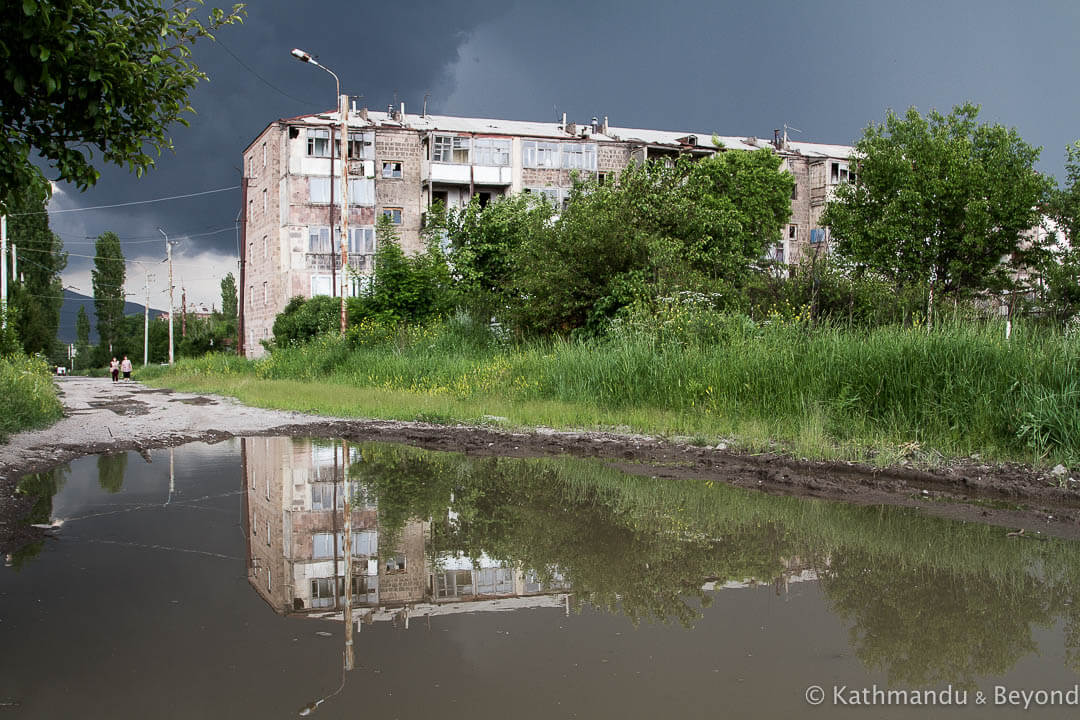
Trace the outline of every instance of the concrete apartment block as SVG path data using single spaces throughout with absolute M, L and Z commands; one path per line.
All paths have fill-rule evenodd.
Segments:
M 476 196 L 483 205 L 500 196 L 521 192 L 542 193 L 557 207 L 566 202 L 575 176 L 611 181 L 630 163 L 688 155 L 702 158 L 718 152 L 767 149 L 780 155 L 797 182 L 790 222 L 767 255 L 786 264 L 828 249 L 828 234 L 819 219 L 833 187 L 854 177 L 850 170 L 851 147 L 789 141 L 777 131 L 772 141 L 698 133 L 612 127 L 595 117 L 590 123 L 513 121 L 406 113 L 403 106 L 380 113 L 352 107 L 347 118 L 349 133 L 346 163 L 349 199 L 347 296 L 359 293 L 373 266 L 375 220 L 385 215 L 395 224 L 403 251 L 419 253 L 426 210 L 436 201 L 461 208 Z M 270 339 L 274 319 L 293 296 L 338 295 L 340 284 L 340 201 L 341 185 L 340 114 L 335 111 L 273 121 L 244 151 L 244 215 L 240 288 L 244 351 L 247 358 L 263 355 L 262 341 Z

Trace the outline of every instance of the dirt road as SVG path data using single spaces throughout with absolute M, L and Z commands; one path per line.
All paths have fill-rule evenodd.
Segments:
M 231 399 L 153 389 L 134 382 L 113 383 L 108 379 L 72 377 L 58 380 L 67 417 L 48 429 L 16 435 L 0 448 L 0 552 L 27 540 L 27 531 L 19 521 L 27 509 L 27 501 L 14 493 L 18 477 L 88 454 L 165 447 L 193 441 L 214 441 L 236 436 L 273 435 L 306 435 L 404 443 L 428 449 L 523 457 L 565 454 L 600 458 L 632 474 L 666 478 L 702 478 L 770 492 L 841 500 L 854 503 L 920 506 L 930 513 L 1065 537 L 1080 537 L 1080 483 L 1028 467 L 961 463 L 930 469 L 899 466 L 883 470 L 849 463 L 813 462 L 776 455 L 744 455 L 719 447 L 701 447 L 651 437 L 538 429 L 520 433 L 500 428 L 339 419 L 247 407 Z

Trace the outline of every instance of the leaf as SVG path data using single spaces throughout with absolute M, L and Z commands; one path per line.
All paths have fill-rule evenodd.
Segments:
M 38 3 L 34 0 L 23 0 L 23 11 L 26 16 L 32 16 L 36 14 L 38 10 Z

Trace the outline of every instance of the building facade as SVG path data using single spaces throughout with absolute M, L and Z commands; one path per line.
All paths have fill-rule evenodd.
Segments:
M 771 258 L 788 264 L 828 246 L 828 232 L 819 222 L 832 188 L 854 177 L 849 168 L 850 146 L 790 142 L 778 132 L 773 139 L 722 137 L 712 134 L 610 127 L 606 118 L 582 125 L 565 121 L 549 123 L 407 114 L 403 105 L 379 113 L 353 107 L 347 117 L 348 237 L 349 279 L 346 294 L 359 294 L 363 277 L 373 269 L 376 217 L 387 216 L 396 227 L 405 253 L 421 251 L 421 232 L 429 206 L 440 200 L 449 208 L 461 208 L 475 195 L 483 205 L 499 196 L 523 192 L 543 194 L 558 206 L 568 198 L 575 174 L 607 181 L 630 163 L 681 155 L 707 156 L 717 152 L 768 148 L 779 154 L 796 181 L 790 223 L 769 252 Z M 241 298 L 244 351 L 249 358 L 264 354 L 261 342 L 271 338 L 274 318 L 294 296 L 337 295 L 340 267 L 340 112 L 331 112 L 274 121 L 244 150 L 244 227 Z

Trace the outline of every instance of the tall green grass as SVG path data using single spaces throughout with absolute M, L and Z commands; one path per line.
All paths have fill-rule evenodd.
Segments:
M 0 397 L 4 397 L 4 410 L 0 414 L 0 442 L 6 442 L 10 435 L 25 430 L 43 427 L 60 419 L 63 415 L 63 408 L 58 398 L 49 367 L 43 359 L 14 355 L 0 357 Z
M 648 432 L 734 437 L 755 448 L 777 440 L 793 452 L 820 457 L 865 457 L 867 448 L 889 453 L 904 450 L 1076 464 L 1080 459 L 1080 342 L 1033 327 L 1018 325 L 1008 341 L 999 323 L 955 321 L 930 333 L 920 327 L 844 328 L 784 321 L 756 324 L 743 317 L 718 317 L 704 334 L 684 329 L 670 334 L 662 325 L 625 325 L 602 340 L 552 340 L 513 345 L 464 341 L 453 324 L 406 330 L 365 345 L 325 336 L 306 346 L 282 349 L 255 363 L 219 356 L 180 362 L 161 382 L 229 393 L 242 381 L 249 394 L 252 380 L 287 381 L 340 387 L 326 406 L 309 392 L 294 400 L 305 409 L 355 415 L 377 396 L 395 418 L 430 412 L 447 420 L 474 420 L 481 414 L 503 415 L 516 424 L 613 425 Z

